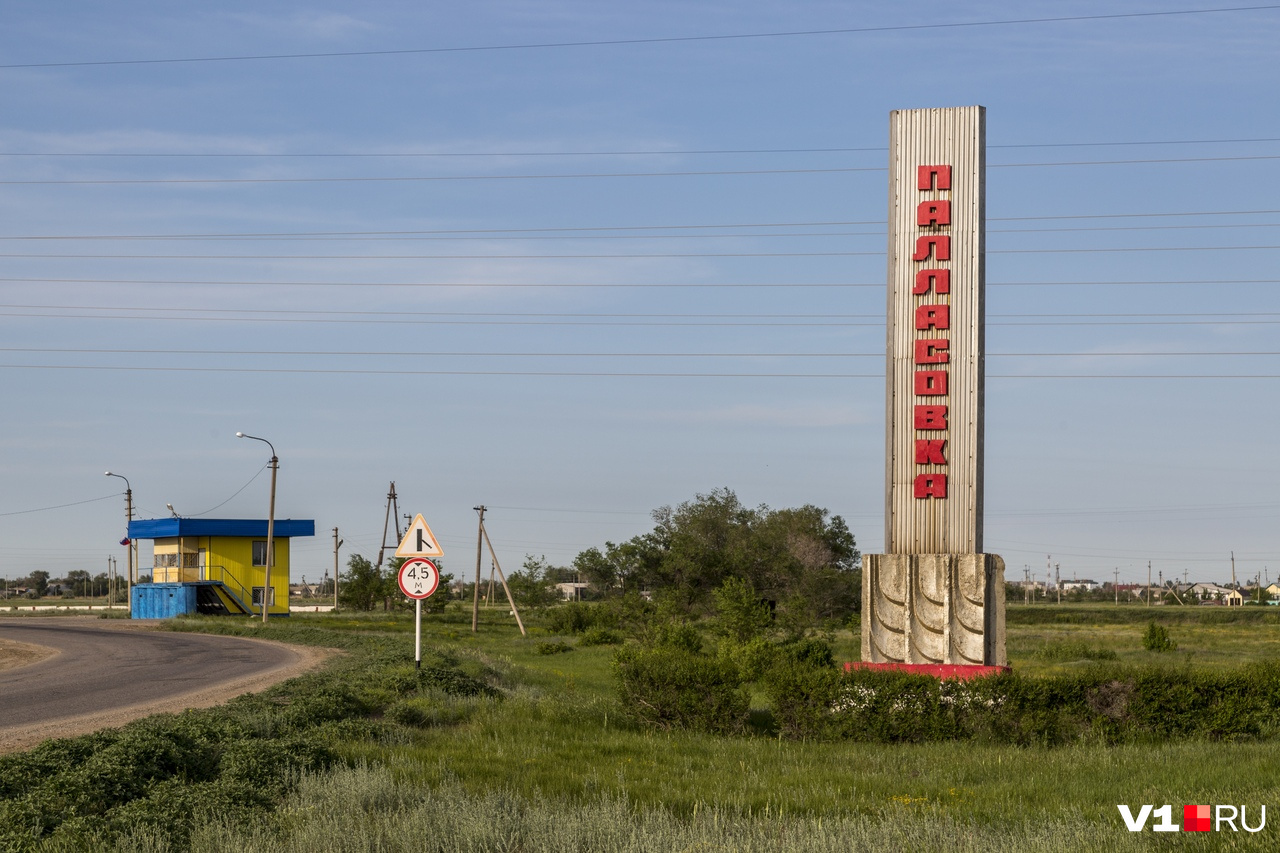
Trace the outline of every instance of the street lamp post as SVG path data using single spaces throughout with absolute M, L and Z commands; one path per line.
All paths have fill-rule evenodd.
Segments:
M 128 535 L 128 526 L 133 517 L 131 485 L 126 477 L 106 470 L 105 475 L 122 479 L 126 482 L 126 514 L 127 524 L 126 528 L 127 568 L 127 577 L 126 590 L 129 603 L 129 615 L 132 619 L 132 608 L 131 587 L 135 574 L 135 546 L 130 535 Z
M 273 543 L 274 510 L 278 465 L 278 458 L 271 442 L 264 438 L 249 435 L 238 431 L 235 435 L 240 438 L 247 438 L 260 441 L 267 444 L 271 450 L 272 455 L 269 463 L 272 470 L 270 493 L 265 563 L 262 614 L 262 620 L 264 624 L 268 622 L 268 612 L 271 593 L 271 568 L 274 561 Z

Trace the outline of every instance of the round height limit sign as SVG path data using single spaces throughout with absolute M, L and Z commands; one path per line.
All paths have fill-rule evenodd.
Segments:
M 426 558 L 413 558 L 405 561 L 401 566 L 398 573 L 398 583 L 401 590 L 408 598 L 420 600 L 430 597 L 436 590 L 439 584 L 439 571 L 435 563 Z

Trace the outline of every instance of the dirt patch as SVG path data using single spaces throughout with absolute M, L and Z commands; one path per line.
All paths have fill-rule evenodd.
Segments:
M 138 719 L 158 713 L 177 713 L 188 709 L 212 707 L 226 702 L 242 694 L 261 691 L 275 684 L 318 668 L 339 650 L 287 644 L 253 638 L 241 638 L 282 648 L 291 654 L 292 660 L 257 674 L 211 686 L 187 694 L 133 706 L 111 709 L 49 722 L 9 728 L 0 728 L 0 753 L 15 752 L 31 748 L 48 738 L 77 736 L 106 728 L 119 727 Z M 0 640 L 0 669 L 6 660 L 24 660 L 9 666 L 25 666 L 59 653 L 45 647 Z M 155 630 L 150 626 L 126 623 L 112 626 L 125 630 Z M 38 653 L 42 656 L 35 659 L 19 659 L 17 655 L 28 655 Z M 15 647 L 22 647 L 13 652 L 12 659 L 9 651 Z
M 61 653 L 58 650 L 42 646 L 3 639 L 0 639 L 0 670 L 12 669 L 35 664 Z

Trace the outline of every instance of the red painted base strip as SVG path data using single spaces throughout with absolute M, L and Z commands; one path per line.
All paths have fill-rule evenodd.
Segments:
M 882 670 L 899 671 L 922 675 L 929 675 L 941 679 L 951 679 L 964 680 L 1010 672 L 1011 668 L 1006 666 L 926 664 L 877 663 L 863 662 L 848 662 L 844 664 L 845 671 L 862 670 Z

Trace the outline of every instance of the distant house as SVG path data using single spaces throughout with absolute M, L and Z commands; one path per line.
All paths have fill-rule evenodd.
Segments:
M 1101 589 L 1102 585 L 1094 580 L 1088 579 L 1078 580 L 1075 579 L 1067 581 L 1062 581 L 1061 586 L 1064 591 L 1071 591 L 1075 590 L 1090 591 Z
M 1201 604 L 1220 604 L 1230 606 L 1236 606 L 1243 605 L 1244 597 L 1238 590 L 1209 583 L 1196 583 L 1189 585 L 1181 594 L 1185 599 L 1189 596 L 1198 599 Z
M 555 584 L 563 600 L 580 600 L 582 596 L 583 591 L 589 588 L 589 584 L 578 582 L 567 582 Z

